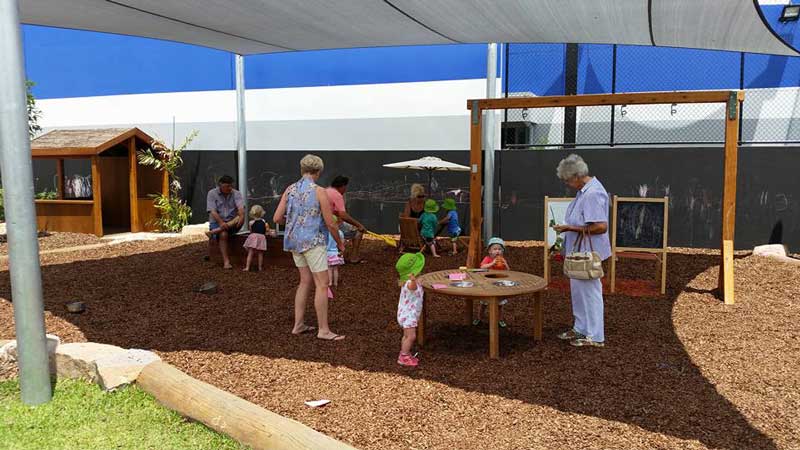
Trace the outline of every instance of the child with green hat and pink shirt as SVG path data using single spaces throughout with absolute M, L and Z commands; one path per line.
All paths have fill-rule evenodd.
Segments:
M 415 280 L 425 266 L 425 256 L 421 253 L 408 253 L 401 256 L 396 264 L 399 280 L 402 286 L 398 305 L 397 318 L 398 323 L 403 329 L 403 336 L 401 342 L 401 349 L 397 361 L 401 366 L 418 367 L 418 359 L 410 353 L 415 341 L 418 322 L 422 311 L 424 292 L 423 287 Z

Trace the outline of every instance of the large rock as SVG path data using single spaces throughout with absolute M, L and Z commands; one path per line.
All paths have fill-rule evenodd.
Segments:
M 771 244 L 767 245 L 763 245 L 757 246 L 753 249 L 753 255 L 763 256 L 778 257 L 782 258 L 787 257 L 787 250 L 785 245 L 779 244 Z
M 123 385 L 129 384 L 135 381 L 144 367 L 149 364 L 156 361 L 161 361 L 161 358 L 154 353 L 149 351 L 136 349 L 131 349 L 121 353 L 117 353 L 97 359 L 95 363 L 98 382 L 104 390 L 111 390 Z
M 9 341 L 0 341 L 0 360 L 16 361 L 18 357 L 17 340 L 11 340 Z M 52 369 L 53 360 L 53 356 L 57 348 L 60 344 L 60 339 L 58 336 L 51 334 L 46 334 L 48 356 Z
M 80 378 L 87 379 L 93 382 L 99 382 L 99 377 L 95 362 L 100 359 L 123 353 L 127 351 L 117 346 L 95 343 L 67 343 L 57 347 L 55 355 L 55 360 L 56 372 L 59 377 L 70 378 Z

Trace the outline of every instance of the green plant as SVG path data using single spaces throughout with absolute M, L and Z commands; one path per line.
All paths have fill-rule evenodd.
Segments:
M 41 130 L 41 126 L 37 123 L 41 116 L 41 112 L 36 105 L 35 97 L 33 95 L 31 89 L 36 83 L 26 79 L 26 86 L 28 125 L 28 129 L 30 138 L 35 137 Z
M 154 204 L 159 213 L 154 222 L 158 229 L 165 232 L 180 232 L 183 227 L 188 224 L 192 214 L 192 209 L 176 196 L 166 195 L 151 195 L 150 197 L 154 199 Z
M 562 249 L 563 249 L 564 239 L 560 232 L 556 231 L 556 239 L 553 245 L 550 249 L 550 253 L 553 254 L 561 253 Z M 551 218 L 549 224 L 550 228 L 554 228 L 557 224 L 554 218 Z M 551 213 L 552 215 L 552 208 Z
M 46 200 L 50 200 L 57 199 L 58 195 L 55 191 L 44 190 L 44 191 L 36 193 L 35 195 L 35 199 Z
M 142 149 L 137 152 L 137 157 L 139 164 L 152 167 L 157 170 L 167 172 L 169 180 L 169 194 L 150 195 L 154 200 L 154 204 L 159 213 L 153 223 L 160 231 L 169 232 L 178 232 L 188 223 L 192 213 L 191 209 L 180 197 L 181 184 L 176 172 L 183 164 L 182 153 L 197 135 L 198 131 L 194 130 L 186 137 L 181 145 L 176 148 L 170 148 L 160 140 L 154 140 L 147 149 Z

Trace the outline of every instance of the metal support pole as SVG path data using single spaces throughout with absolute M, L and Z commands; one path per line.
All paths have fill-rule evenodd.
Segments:
M 9 253 L 10 276 L 15 324 L 15 330 L 18 346 L 19 378 L 22 400 L 25 404 L 35 405 L 47 402 L 52 398 L 45 331 L 41 276 L 39 260 L 31 153 L 28 131 L 23 53 L 17 0 L 0 0 L 0 168 L 2 172 Z
M 493 213 L 495 158 L 496 130 L 497 124 L 496 115 L 496 111 L 490 110 L 485 112 L 485 124 L 483 128 L 484 168 L 483 199 L 483 210 L 484 220 L 483 225 L 484 237 L 484 241 L 488 241 L 493 235 L 493 228 L 494 220 Z M 487 81 L 486 88 L 487 91 L 486 98 L 497 98 L 496 88 L 497 68 L 497 43 L 489 43 L 487 50 Z
M 247 162 L 246 129 L 245 104 L 245 85 L 244 62 L 244 56 L 236 54 L 235 58 L 236 76 L 237 119 L 236 125 L 237 131 L 237 136 L 236 143 L 238 155 L 238 187 L 243 196 L 245 213 L 245 220 L 244 229 L 248 228 L 249 220 L 248 216 L 249 212 L 247 177 Z

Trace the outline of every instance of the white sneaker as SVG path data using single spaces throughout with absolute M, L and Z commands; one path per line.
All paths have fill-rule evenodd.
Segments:
M 570 345 L 578 347 L 586 346 L 599 347 L 604 347 L 604 342 L 597 342 L 587 337 L 580 338 L 574 339 L 570 341 Z
M 577 332 L 573 329 L 568 330 L 568 331 L 558 334 L 557 337 L 562 340 L 569 340 L 580 339 L 585 338 L 585 336 Z

